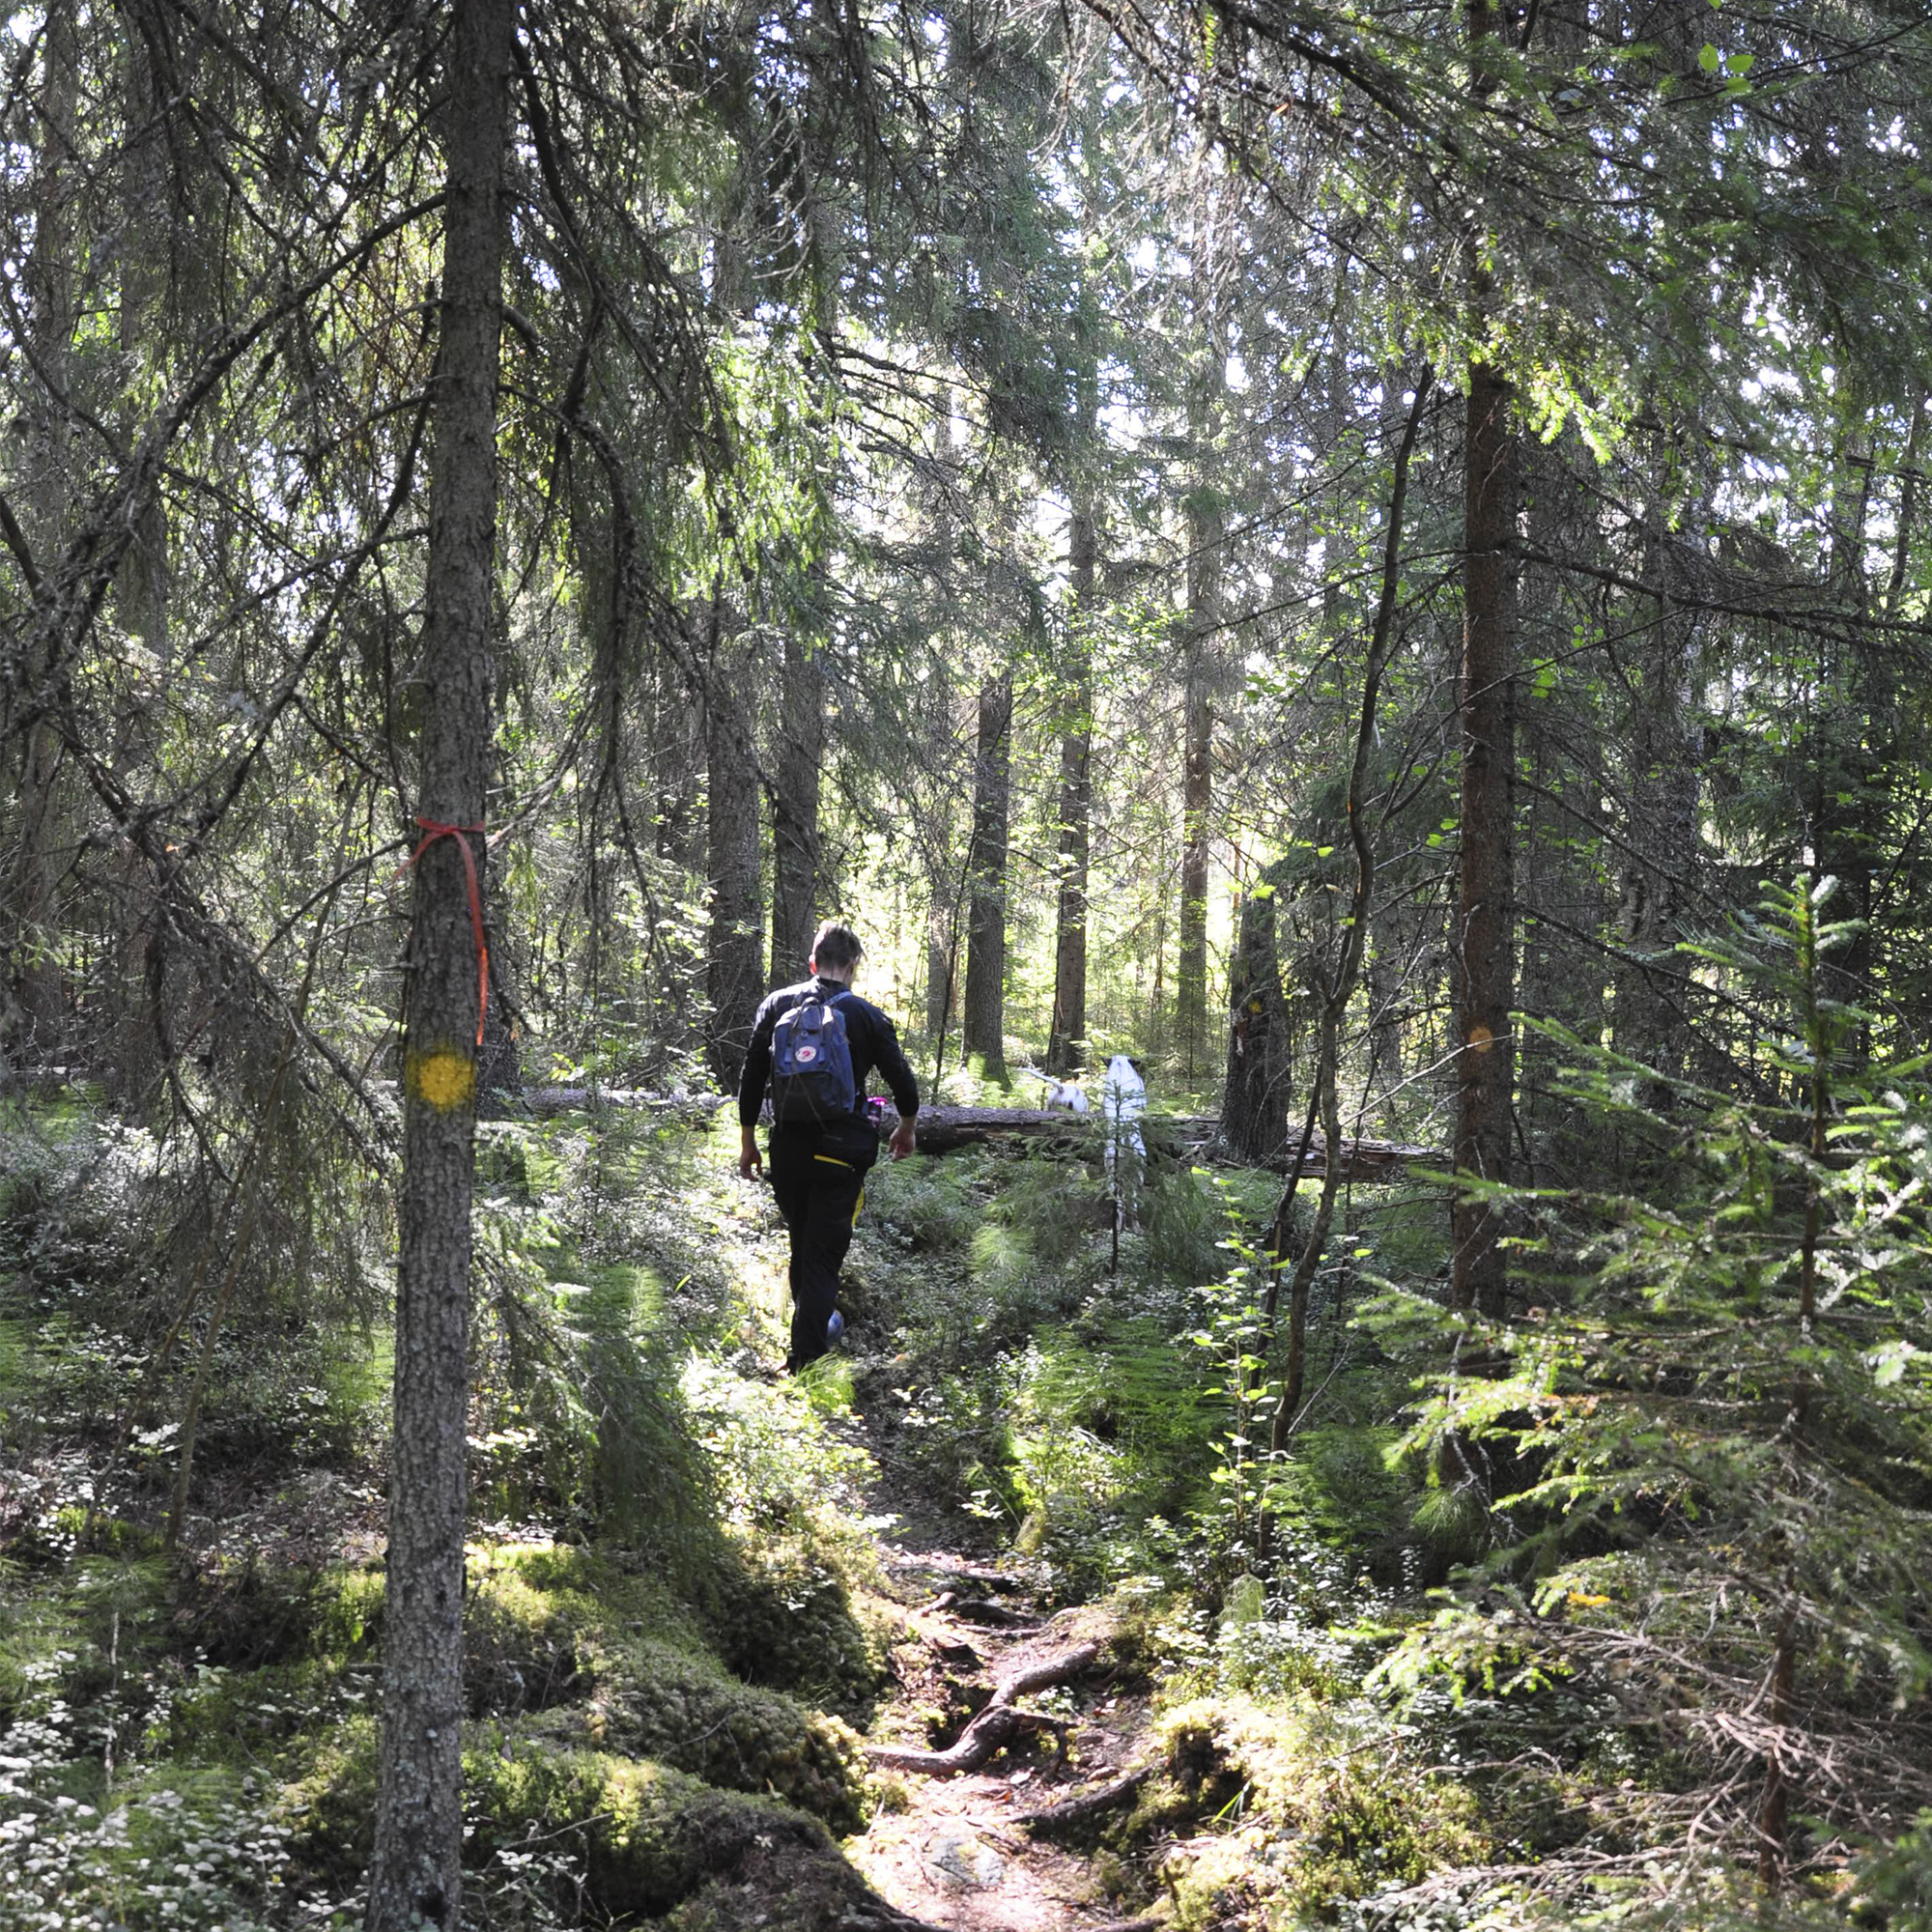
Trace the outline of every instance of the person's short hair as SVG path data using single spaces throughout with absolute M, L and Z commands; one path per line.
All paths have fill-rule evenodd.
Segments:
M 856 965 L 864 955 L 864 947 L 857 933 L 849 926 L 834 921 L 826 921 L 818 928 L 811 945 L 811 956 L 821 966 L 842 969 Z

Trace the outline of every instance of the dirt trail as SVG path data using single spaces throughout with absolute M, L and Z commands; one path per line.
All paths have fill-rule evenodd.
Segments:
M 1164 1920 L 1127 1916 L 1103 1893 L 1091 1857 L 1063 1843 L 1053 1824 L 1035 1830 L 1026 1814 L 1105 1790 L 1133 1769 L 1147 1700 L 1114 1683 L 1105 1614 L 1089 1608 L 1046 1614 L 1035 1599 L 1045 1580 L 1012 1558 L 995 1563 L 944 1547 L 950 1526 L 907 1497 L 879 1498 L 883 1508 L 904 1510 L 898 1536 L 880 1539 L 881 1561 L 893 1597 L 905 1607 L 905 1634 L 893 1650 L 897 1687 L 872 1729 L 871 1756 L 905 1796 L 904 1809 L 880 1809 L 867 1832 L 845 1848 L 853 1864 L 888 1903 L 924 1923 L 957 1932 L 1149 1932 Z M 945 1776 L 910 1767 L 934 1753 L 985 1761 Z M 874 1448 L 864 1421 L 854 1417 L 851 1435 Z

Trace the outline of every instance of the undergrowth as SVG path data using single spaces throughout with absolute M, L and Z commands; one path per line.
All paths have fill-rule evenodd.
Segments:
M 1351 1192 L 1311 1296 L 1307 1407 L 1279 1463 L 1263 1455 L 1280 1366 L 1259 1242 L 1279 1196 L 1276 1177 L 1155 1166 L 1117 1249 L 1099 1169 L 1057 1150 L 987 1150 L 876 1169 L 846 1276 L 847 1345 L 810 1378 L 785 1381 L 781 1240 L 768 1195 L 737 1180 L 729 1122 L 700 1133 L 608 1118 L 595 1125 L 494 1124 L 481 1151 L 470 1556 L 466 1612 L 467 1918 L 484 1929 L 648 1921 L 702 1932 L 754 1919 L 836 1925 L 859 1894 L 833 1839 L 904 1790 L 865 1779 L 860 1736 L 890 1689 L 890 1644 L 902 1631 L 874 1536 L 902 1508 L 940 1513 L 990 1555 L 1024 1566 L 1042 1603 L 1106 1600 L 1124 1687 L 1150 1705 L 1139 1802 L 1088 1833 L 1095 1885 L 1129 1915 L 1159 1901 L 1177 1928 L 1504 1924 L 1540 1911 L 1534 1888 L 1467 1876 L 1570 1854 L 1633 1855 L 1647 1812 L 1690 1788 L 1685 1768 L 1621 1722 L 1604 1685 L 1443 1687 L 1389 1665 L 1428 1645 L 1435 1582 L 1472 1533 L 1425 1462 L 1401 1451 L 1418 1344 L 1386 1320 L 1389 1285 L 1427 1299 L 1442 1259 L 1439 1199 L 1398 1187 Z M 379 1732 L 387 1334 L 379 1311 L 260 1301 L 217 1348 L 183 1548 L 159 1548 L 181 1382 L 159 1378 L 110 1480 L 105 1456 L 180 1275 L 150 1241 L 141 1143 L 71 1108 L 37 1122 L 0 1204 L 0 1928 L 351 1926 L 359 1910 Z M 1923 1863 L 1911 1835 L 1860 1870 L 1861 1922 L 1909 1928 Z

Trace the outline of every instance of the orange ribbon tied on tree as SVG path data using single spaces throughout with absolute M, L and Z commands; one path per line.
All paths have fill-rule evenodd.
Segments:
M 479 1006 L 476 1037 L 478 1049 L 482 1046 L 488 997 L 488 951 L 483 918 L 479 875 L 469 835 L 485 836 L 485 826 L 442 823 L 418 815 L 414 822 L 426 835 L 397 874 L 409 869 L 435 841 L 445 837 L 456 838 L 462 852 L 467 875 L 470 915 L 479 969 Z

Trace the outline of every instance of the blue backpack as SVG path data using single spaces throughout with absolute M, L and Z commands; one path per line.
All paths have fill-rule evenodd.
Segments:
M 838 994 L 826 999 L 812 991 L 776 1020 L 773 1036 L 772 1099 L 775 1122 L 786 1126 L 818 1126 L 852 1117 L 856 1098 L 854 1068 L 844 1017 L 836 1003 Z

